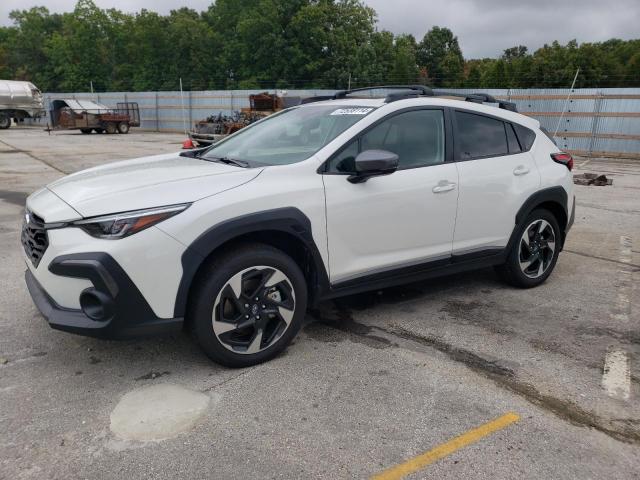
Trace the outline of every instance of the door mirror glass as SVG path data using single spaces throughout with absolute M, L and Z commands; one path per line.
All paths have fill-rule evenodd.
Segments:
M 383 150 L 366 150 L 357 155 L 355 159 L 355 174 L 348 177 L 348 180 L 352 183 L 362 183 L 374 176 L 388 175 L 396 171 L 398 167 L 399 160 L 399 156 L 395 153 Z

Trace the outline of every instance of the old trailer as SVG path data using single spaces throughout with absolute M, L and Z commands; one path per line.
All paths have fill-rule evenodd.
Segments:
M 87 100 L 65 99 L 56 99 L 51 102 L 52 108 L 50 112 L 52 127 L 56 129 L 71 130 L 75 129 L 87 134 L 93 131 L 97 133 L 119 133 L 126 134 L 132 126 L 136 127 L 140 125 L 139 105 L 134 102 L 117 103 L 116 108 L 111 108 L 102 104 Z
M 43 97 L 39 89 L 32 83 L 25 81 L 0 80 L 0 129 L 6 129 L 10 127 L 12 118 L 16 123 L 23 122 L 25 118 L 38 118 L 47 115 L 43 105 Z

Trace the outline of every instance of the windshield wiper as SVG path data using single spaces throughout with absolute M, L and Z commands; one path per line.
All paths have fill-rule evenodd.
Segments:
M 222 163 L 238 166 L 243 168 L 247 168 L 251 165 L 248 162 L 241 160 L 231 158 L 227 157 L 203 157 L 204 159 L 221 162 Z

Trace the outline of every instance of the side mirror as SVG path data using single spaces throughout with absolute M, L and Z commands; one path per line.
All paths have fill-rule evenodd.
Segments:
M 371 177 L 391 174 L 397 170 L 399 159 L 398 155 L 388 151 L 382 150 L 367 150 L 360 153 L 355 159 L 355 174 L 349 176 L 347 180 L 352 183 L 361 183 L 366 181 Z

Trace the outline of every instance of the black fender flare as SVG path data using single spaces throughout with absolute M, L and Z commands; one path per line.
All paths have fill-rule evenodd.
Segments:
M 536 192 L 527 198 L 516 214 L 515 219 L 515 225 L 507 247 L 506 252 L 512 251 L 510 250 L 516 240 L 516 233 L 526 218 L 535 208 L 544 203 L 553 203 L 558 205 L 564 211 L 565 218 L 569 219 L 568 208 L 568 195 L 565 189 L 560 186 L 553 186 Z M 562 236 L 561 249 L 564 242 L 564 238 L 568 229 L 569 225 L 560 225 Z
M 268 231 L 280 231 L 291 235 L 302 242 L 310 255 L 316 274 L 315 285 L 309 285 L 312 290 L 326 291 L 329 285 L 327 272 L 321 256 L 313 237 L 311 223 L 308 217 L 301 211 L 294 207 L 284 207 L 244 215 L 224 221 L 209 228 L 199 236 L 190 244 L 181 257 L 183 272 L 176 296 L 174 314 L 181 317 L 185 316 L 189 292 L 194 278 L 205 259 L 219 247 L 227 242 L 243 235 Z

